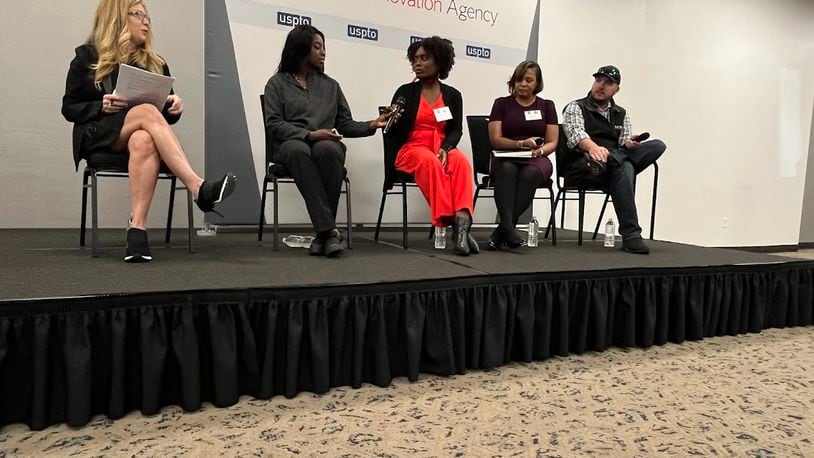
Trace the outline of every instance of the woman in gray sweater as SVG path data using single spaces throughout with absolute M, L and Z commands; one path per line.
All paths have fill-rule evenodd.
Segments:
M 336 257 L 344 248 L 344 240 L 335 222 L 342 181 L 346 173 L 344 166 L 346 147 L 341 141 L 343 137 L 368 137 L 387 122 L 385 116 L 366 122 L 354 121 L 347 102 L 338 83 L 324 73 L 325 41 L 323 33 L 309 25 L 301 25 L 294 28 L 287 36 L 278 70 L 269 80 L 265 88 L 265 126 L 273 141 L 273 161 L 283 165 L 294 179 L 303 197 L 316 234 L 309 254 Z

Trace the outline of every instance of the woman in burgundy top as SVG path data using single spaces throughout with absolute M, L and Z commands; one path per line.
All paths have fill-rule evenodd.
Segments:
M 518 65 L 507 85 L 511 95 L 495 99 L 490 116 L 489 135 L 492 146 L 497 149 L 516 149 L 527 148 L 531 150 L 531 158 L 493 158 L 492 165 L 495 187 L 494 195 L 500 220 L 500 224 L 490 237 L 489 247 L 498 250 L 504 247 L 516 248 L 524 245 L 524 239 L 515 228 L 518 218 L 531 204 L 538 186 L 551 179 L 553 167 L 547 156 L 556 151 L 558 139 L 558 120 L 554 102 L 536 96 L 544 88 L 540 66 L 534 61 L 525 61 Z

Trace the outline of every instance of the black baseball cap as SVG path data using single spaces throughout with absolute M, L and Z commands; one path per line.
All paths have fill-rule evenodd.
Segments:
M 618 68 L 611 65 L 606 65 L 608 66 L 603 66 L 598 69 L 597 72 L 592 75 L 594 77 L 601 76 L 605 76 L 613 81 L 619 85 L 621 81 L 621 74 Z

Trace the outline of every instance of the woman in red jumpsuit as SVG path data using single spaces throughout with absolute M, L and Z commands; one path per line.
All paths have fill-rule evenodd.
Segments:
M 412 175 L 431 207 L 432 224 L 437 227 L 453 226 L 454 251 L 459 255 L 477 254 L 480 249 L 469 231 L 472 223 L 473 201 L 473 177 L 471 164 L 464 154 L 456 147 L 462 136 L 463 105 L 461 92 L 439 81 L 447 78 L 454 63 L 454 50 L 450 41 L 435 36 L 413 43 L 408 49 L 408 57 L 416 77 L 416 81 L 400 87 L 393 96 L 393 104 L 400 99 L 405 109 L 399 120 L 385 135 L 385 150 L 389 161 L 395 156 L 395 169 Z

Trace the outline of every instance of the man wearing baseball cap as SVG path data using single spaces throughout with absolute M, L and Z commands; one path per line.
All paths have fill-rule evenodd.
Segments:
M 594 81 L 590 91 L 586 97 L 569 103 L 564 109 L 563 126 L 568 146 L 558 156 L 564 171 L 566 184 L 592 184 L 607 189 L 612 198 L 619 223 L 619 231 L 623 239 L 622 250 L 632 253 L 649 254 L 649 249 L 642 239 L 635 202 L 634 185 L 635 175 L 656 161 L 665 152 L 666 146 L 661 140 L 640 141 L 640 135 L 633 135 L 629 116 L 626 110 L 615 103 L 614 96 L 620 91 L 621 73 L 616 66 L 608 65 L 599 68 L 593 75 Z

